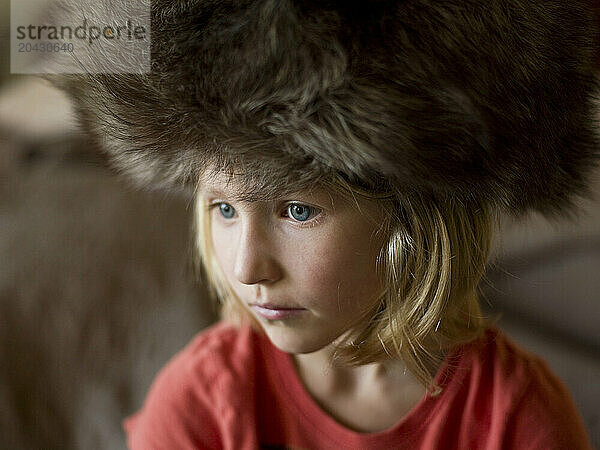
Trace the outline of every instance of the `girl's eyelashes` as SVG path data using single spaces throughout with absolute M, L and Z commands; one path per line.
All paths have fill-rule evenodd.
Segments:
M 209 210 L 217 209 L 222 217 L 226 219 L 230 219 L 234 217 L 236 212 L 234 207 L 229 204 L 225 202 L 213 202 L 208 205 Z
M 310 221 L 320 214 L 321 210 L 318 208 L 304 204 L 298 203 L 291 203 L 286 206 L 284 214 L 285 217 L 288 217 L 297 222 L 301 223 Z
M 281 216 L 291 219 L 292 221 L 301 225 L 306 224 L 314 224 L 314 219 L 322 213 L 322 209 L 301 203 L 294 202 L 286 205 Z M 225 219 L 233 219 L 236 215 L 236 210 L 230 203 L 219 201 L 215 201 L 208 204 L 208 209 L 211 211 L 216 209 L 221 217 Z
M 223 202 L 219 204 L 219 211 L 224 218 L 228 219 L 232 218 L 235 214 L 235 209 L 230 205 L 227 203 Z
M 228 203 L 224 202 L 219 202 L 217 203 L 213 203 L 211 206 L 218 209 L 220 214 L 226 219 L 232 219 L 235 214 L 235 208 Z

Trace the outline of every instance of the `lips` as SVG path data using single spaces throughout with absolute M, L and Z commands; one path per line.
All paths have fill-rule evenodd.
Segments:
M 283 320 L 292 318 L 302 314 L 308 310 L 303 308 L 287 307 L 280 306 L 271 304 L 249 304 L 250 308 L 258 315 L 263 318 L 267 320 Z

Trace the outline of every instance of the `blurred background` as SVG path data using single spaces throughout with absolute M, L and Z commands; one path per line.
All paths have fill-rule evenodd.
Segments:
M 137 190 L 111 171 L 104 157 L 78 132 L 69 101 L 43 81 L 34 77 L 9 75 L 9 0 L 0 1 L 0 449 L 125 449 L 121 420 L 139 408 L 155 374 L 193 335 L 216 319 L 204 288 L 195 279 L 192 268 L 191 204 L 188 199 Z M 576 220 L 549 222 L 534 215 L 517 222 L 507 220 L 485 283 L 485 307 L 490 315 L 500 314 L 500 326 L 521 345 L 542 356 L 569 387 L 595 445 L 600 445 L 600 172 L 596 170 L 592 198 L 581 202 Z

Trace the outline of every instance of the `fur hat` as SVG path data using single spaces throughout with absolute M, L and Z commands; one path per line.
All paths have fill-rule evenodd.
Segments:
M 481 203 L 513 213 L 533 209 L 551 214 L 569 205 L 572 195 L 584 193 L 586 176 L 600 156 L 595 100 L 597 81 L 594 72 L 600 35 L 588 0 L 456 0 L 442 1 L 420 0 L 152 0 L 152 72 L 144 75 L 97 75 L 64 77 L 56 83 L 72 94 L 84 126 L 112 156 L 115 164 L 143 183 L 165 186 L 194 186 L 200 173 L 209 164 L 219 164 L 273 187 L 337 174 L 369 186 L 383 185 L 402 195 L 417 193 Z

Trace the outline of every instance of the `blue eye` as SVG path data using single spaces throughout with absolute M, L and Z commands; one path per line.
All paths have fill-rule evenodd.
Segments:
M 297 221 L 302 222 L 307 221 L 310 217 L 313 209 L 309 206 L 300 204 L 290 204 L 287 209 L 289 217 L 290 217 Z
M 233 217 L 235 213 L 235 209 L 230 205 L 226 203 L 221 203 L 217 206 L 219 206 L 219 210 L 222 216 L 225 218 L 229 219 Z

